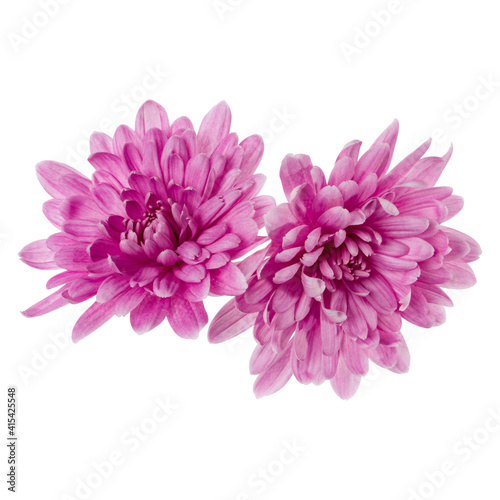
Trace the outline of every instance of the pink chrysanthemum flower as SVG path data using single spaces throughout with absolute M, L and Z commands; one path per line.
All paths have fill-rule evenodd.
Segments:
M 268 395 L 282 388 L 293 374 L 302 383 L 330 381 L 336 393 L 346 399 L 353 396 L 369 367 L 369 360 L 396 373 L 406 372 L 409 367 L 409 352 L 401 332 L 402 319 L 426 328 L 441 324 L 445 319 L 444 307 L 453 304 L 442 288 L 466 288 L 475 284 L 475 277 L 468 263 L 478 258 L 481 249 L 472 238 L 442 224 L 460 211 L 464 202 L 447 187 L 434 187 L 450 156 L 422 158 L 430 144 L 429 140 L 388 173 L 399 127 L 396 120 L 359 160 L 360 141 L 350 142 L 341 152 L 327 182 L 323 172 L 305 155 L 287 156 L 282 163 L 281 179 L 288 202 L 271 209 L 265 217 L 266 228 L 272 241 L 267 251 L 257 253 L 247 267 L 249 286 L 245 293 L 227 303 L 210 325 L 209 340 L 219 342 L 238 334 L 254 322 L 254 335 L 258 343 L 250 363 L 251 372 L 258 375 L 254 388 L 257 396 Z
M 220 103 L 205 116 L 197 134 L 189 119 L 183 116 L 170 124 L 165 110 L 155 102 L 147 101 L 138 113 L 134 130 L 124 125 L 118 127 L 113 138 L 99 132 L 92 136 L 90 162 L 96 170 L 91 180 L 66 165 L 50 161 L 39 163 L 37 172 L 40 182 L 53 199 L 45 203 L 43 209 L 46 216 L 60 231 L 46 239 L 30 243 L 20 253 L 21 259 L 30 266 L 40 269 L 60 269 L 65 270 L 48 281 L 47 288 L 62 287 L 23 313 L 30 317 L 47 313 L 69 303 L 79 303 L 95 297 L 95 301 L 78 320 L 72 333 L 76 342 L 95 330 L 115 315 L 122 316 L 130 313 L 131 325 L 136 332 L 143 333 L 157 326 L 166 318 L 180 337 L 195 338 L 208 320 L 203 301 L 208 295 L 239 295 L 248 287 L 245 277 L 233 261 L 266 239 L 257 235 L 265 213 L 274 203 L 273 197 L 257 196 L 266 178 L 261 174 L 254 174 L 263 154 L 263 140 L 255 134 L 239 143 L 236 133 L 230 133 L 231 113 L 226 103 Z

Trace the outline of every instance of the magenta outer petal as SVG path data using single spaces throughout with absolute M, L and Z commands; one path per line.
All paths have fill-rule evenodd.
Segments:
M 262 158 L 264 151 L 264 143 L 262 137 L 257 135 L 253 135 L 243 140 L 240 145 L 243 148 L 244 152 L 243 160 L 240 168 L 242 177 L 246 177 L 254 173 Z
M 208 339 L 210 343 L 220 343 L 230 339 L 244 332 L 253 326 L 258 313 L 251 314 L 243 313 L 237 309 L 235 299 L 231 299 L 228 303 L 226 303 L 211 322 L 208 332 Z
M 210 155 L 214 150 L 217 144 L 229 133 L 231 122 L 231 113 L 229 107 L 226 102 L 221 102 L 209 111 L 202 121 L 198 134 L 198 144 L 200 151 Z
M 273 394 L 282 388 L 288 381 L 292 375 L 292 371 L 290 361 L 290 353 L 291 347 L 284 351 L 276 361 L 264 372 L 259 375 L 256 380 L 254 386 L 254 392 L 257 398 Z
M 278 355 L 273 349 L 272 343 L 268 343 L 263 345 L 258 344 L 255 349 L 251 357 L 250 364 L 250 374 L 257 375 L 264 372 L 273 364 L 276 359 Z
M 34 317 L 42 315 L 55 310 L 64 306 L 68 304 L 68 301 L 61 296 L 69 287 L 69 285 L 65 285 L 60 289 L 26 310 L 21 313 L 27 317 Z
M 172 328 L 176 334 L 183 338 L 190 339 L 194 339 L 198 337 L 200 331 L 208 322 L 208 316 L 202 302 L 197 302 L 191 303 L 179 296 L 175 296 L 170 299 L 170 307 L 167 308 L 167 318 Z
M 39 240 L 26 245 L 19 254 L 21 261 L 30 266 L 35 268 L 44 270 L 57 269 L 59 268 L 54 260 L 54 252 L 47 247 L 46 240 Z
M 296 187 L 306 183 L 312 186 L 315 184 L 311 173 L 312 169 L 312 163 L 310 157 L 306 155 L 287 155 L 282 163 L 280 171 L 280 176 L 284 191 L 287 198 L 290 202 L 292 192 Z
M 114 301 L 110 301 L 103 304 L 95 303 L 88 309 L 83 314 L 76 323 L 73 329 L 72 338 L 75 343 L 78 342 L 88 335 L 96 330 L 114 316 L 115 312 L 115 305 Z
M 72 190 L 62 185 L 61 181 L 64 176 L 73 175 L 88 182 L 86 178 L 76 170 L 66 165 L 52 161 L 44 161 L 37 164 L 36 169 L 38 178 L 41 184 L 48 194 L 57 199 L 62 199 L 69 195 L 75 194 Z
M 232 263 L 229 263 L 219 269 L 215 269 L 210 272 L 211 279 L 210 286 L 210 292 L 216 295 L 225 295 L 234 296 L 242 294 L 247 288 L 247 282 L 243 274 L 236 265 Z
M 353 397 L 358 390 L 361 380 L 361 376 L 353 373 L 347 368 L 344 358 L 340 357 L 338 363 L 337 370 L 333 379 L 331 379 L 331 384 L 333 389 L 340 398 L 347 400 Z
M 297 220 L 291 211 L 288 204 L 281 204 L 271 209 L 264 217 L 267 232 L 270 238 L 273 239 L 278 238 L 283 236 L 297 225 Z
M 405 341 L 404 340 L 396 347 L 397 353 L 397 360 L 395 366 L 390 370 L 400 374 L 409 372 L 410 362 L 410 354 L 409 350 Z
M 130 318 L 131 325 L 136 333 L 141 334 L 145 333 L 153 329 L 162 323 L 167 314 L 167 311 L 170 305 L 170 299 L 165 299 L 157 297 L 151 294 L 146 294 L 142 302 L 131 311 Z
M 170 127 L 167 114 L 163 107 L 153 101 L 148 101 L 143 104 L 138 113 L 136 119 L 135 129 L 138 134 L 142 136 L 146 135 L 147 131 L 153 128 L 157 128 L 169 132 Z

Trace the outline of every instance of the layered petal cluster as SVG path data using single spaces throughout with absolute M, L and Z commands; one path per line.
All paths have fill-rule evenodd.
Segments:
M 445 307 L 453 304 L 443 289 L 470 288 L 476 281 L 469 264 L 478 258 L 481 249 L 472 238 L 443 224 L 463 207 L 463 200 L 452 193 L 452 188 L 435 186 L 451 155 L 451 151 L 443 157 L 423 157 L 430 144 L 429 140 L 388 172 L 398 133 L 398 123 L 394 122 L 362 156 L 358 157 L 361 144 L 358 140 L 347 144 L 338 157 L 329 178 L 304 155 L 286 156 L 281 167 L 281 180 L 288 202 L 271 209 L 264 218 L 271 242 L 267 250 L 257 254 L 246 271 L 250 285 L 244 294 L 231 300 L 214 319 L 209 330 L 209 338 L 213 343 L 226 340 L 254 324 L 254 336 L 258 343 L 251 360 L 251 372 L 258 375 L 254 388 L 257 396 L 273 393 L 285 385 L 293 374 L 299 382 L 319 384 L 328 379 L 337 394 L 346 400 L 354 394 L 371 361 L 396 373 L 406 372 L 409 367 L 409 352 L 401 333 L 402 319 L 426 328 L 441 324 L 445 319 Z
M 247 287 L 245 276 L 233 261 L 261 243 L 266 238 L 257 235 L 264 222 L 264 214 L 276 204 L 271 196 L 257 196 L 265 180 L 263 175 L 254 173 L 263 155 L 263 140 L 255 135 L 239 142 L 236 133 L 230 133 L 231 113 L 226 103 L 220 103 L 205 116 L 197 133 L 188 117 L 181 117 L 170 124 L 166 111 L 155 102 L 148 101 L 141 107 L 136 119 L 135 130 L 125 125 L 119 126 L 112 138 L 102 133 L 93 133 L 89 161 L 96 170 L 91 180 L 71 167 L 48 160 L 37 165 L 37 173 L 42 186 L 54 198 L 44 204 L 43 212 L 59 231 L 46 239 L 30 243 L 20 253 L 21 260 L 35 268 L 64 270 L 48 281 L 47 288 L 61 287 L 51 295 L 24 312 L 25 316 L 38 316 L 70 303 L 79 303 L 95 297 L 95 301 L 78 320 L 73 331 L 73 339 L 77 341 L 94 331 L 114 315 L 123 316 L 129 313 L 133 330 L 143 333 L 157 326 L 166 318 L 180 337 L 194 338 L 208 321 L 203 301 L 209 294 L 234 296 L 243 293 Z

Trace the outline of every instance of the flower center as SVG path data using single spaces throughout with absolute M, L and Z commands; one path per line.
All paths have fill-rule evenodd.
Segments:
M 143 219 L 142 221 L 145 226 L 149 225 L 154 222 L 153 221 L 157 219 L 158 213 L 158 212 L 165 211 L 162 203 L 159 199 L 156 204 L 156 206 L 148 206 L 148 211 L 143 212 Z
M 342 271 L 342 278 L 351 281 L 363 277 L 367 277 L 370 275 L 370 271 L 365 260 L 365 256 L 361 253 L 354 255 L 344 251 L 345 247 L 340 248 L 342 249 L 335 249 L 332 256 L 332 261 Z
M 124 221 L 125 229 L 122 234 L 121 239 L 129 239 L 142 246 L 146 245 L 148 241 L 152 241 L 162 249 L 168 248 L 173 249 L 177 248 L 180 243 L 178 225 L 172 213 L 172 207 L 169 205 L 165 206 L 163 202 L 155 197 L 149 196 L 143 206 L 143 211 L 136 210 L 133 212 L 129 212 L 129 218 Z
M 319 260 L 319 268 L 324 277 L 334 280 L 342 280 L 353 281 L 362 278 L 369 277 L 371 270 L 367 258 L 374 253 L 371 245 L 354 234 L 347 234 L 345 240 L 337 246 L 333 240 L 324 245 L 324 250 Z

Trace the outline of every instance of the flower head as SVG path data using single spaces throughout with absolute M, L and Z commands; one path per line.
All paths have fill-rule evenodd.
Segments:
M 257 196 L 265 180 L 263 174 L 254 174 L 263 154 L 263 140 L 255 134 L 239 143 L 236 133 L 230 133 L 231 113 L 226 103 L 220 103 L 205 116 L 197 133 L 189 119 L 183 116 L 170 124 L 165 110 L 155 102 L 147 101 L 138 113 L 134 130 L 124 125 L 117 128 L 113 138 L 101 133 L 92 134 L 89 161 L 96 170 L 91 180 L 71 167 L 48 160 L 37 165 L 38 179 L 53 199 L 45 203 L 43 209 L 46 216 L 59 231 L 48 238 L 28 244 L 20 253 L 21 259 L 31 267 L 64 270 L 48 281 L 47 288 L 61 288 L 23 313 L 30 317 L 47 313 L 69 303 L 80 303 L 95 296 L 95 301 L 78 320 L 73 331 L 73 339 L 77 341 L 94 331 L 112 317 L 130 314 L 133 330 L 143 333 L 157 326 L 166 318 L 176 333 L 184 338 L 194 338 L 209 320 L 202 301 L 210 294 L 231 296 L 240 294 L 248 287 L 245 277 L 234 261 L 264 240 L 257 232 L 263 225 L 263 216 L 275 201 L 269 196 Z
M 259 374 L 254 387 L 257 397 L 273 393 L 285 385 L 293 374 L 299 382 L 319 384 L 328 379 L 339 397 L 349 398 L 356 392 L 362 376 L 368 372 L 369 360 L 396 373 L 406 372 L 409 367 L 409 352 L 401 332 L 402 319 L 426 328 L 441 324 L 445 319 L 444 307 L 453 304 L 442 288 L 467 288 L 476 282 L 468 262 L 478 259 L 480 248 L 472 238 L 442 224 L 460 211 L 464 202 L 447 187 L 434 187 L 451 155 L 451 150 L 443 157 L 423 157 L 430 144 L 429 140 L 388 173 L 399 127 L 396 120 L 359 159 L 360 141 L 348 143 L 338 157 L 328 181 L 320 168 L 313 166 L 308 155 L 286 156 L 281 167 L 281 179 L 288 202 L 271 209 L 264 219 L 271 242 L 268 249 L 256 254 L 247 261 L 248 288 L 245 293 L 229 302 L 214 319 L 209 330 L 209 340 L 219 342 L 239 333 L 252 324 L 258 345 L 251 359 L 251 373 Z

